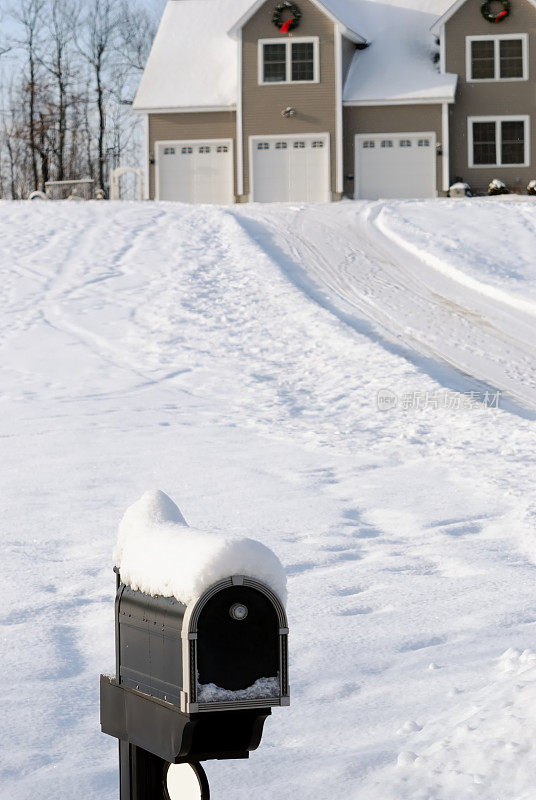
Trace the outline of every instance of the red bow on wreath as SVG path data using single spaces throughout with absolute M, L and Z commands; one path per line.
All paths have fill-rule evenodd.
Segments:
M 281 34 L 286 34 L 289 30 L 291 26 L 294 21 L 293 18 L 288 18 L 283 24 L 280 29 Z

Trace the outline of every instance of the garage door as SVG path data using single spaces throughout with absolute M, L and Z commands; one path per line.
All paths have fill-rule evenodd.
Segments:
M 233 150 L 232 140 L 209 140 L 207 141 L 181 141 L 156 143 L 156 168 L 157 176 L 156 197 L 160 200 L 180 201 L 190 203 L 229 204 L 234 202 Z
M 320 134 L 313 136 L 274 137 L 252 137 L 250 144 L 251 166 L 252 200 L 260 202 L 327 202 L 330 198 L 330 175 L 329 134 Z
M 355 168 L 355 197 L 362 199 L 395 198 L 423 198 L 436 197 L 436 159 L 435 134 L 428 132 L 412 134 L 392 134 L 358 135 L 355 140 L 356 163 Z

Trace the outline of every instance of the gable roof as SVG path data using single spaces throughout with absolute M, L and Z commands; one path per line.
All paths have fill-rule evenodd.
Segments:
M 440 17 L 436 20 L 431 28 L 432 32 L 436 35 L 439 35 L 442 27 L 468 0 L 455 0 Z M 527 0 L 530 4 L 536 7 L 536 0 Z
M 366 37 L 356 31 L 358 30 L 347 23 L 352 14 L 348 15 L 348 9 L 344 3 L 339 3 L 339 8 L 334 12 L 330 6 L 337 3 L 332 0 L 309 0 L 312 4 L 323 12 L 332 22 L 341 26 L 343 34 L 349 39 L 358 43 L 366 43 Z M 254 15 L 262 6 L 267 0 L 256 0 L 246 11 L 233 25 L 229 30 L 229 35 L 236 37 L 239 31 Z

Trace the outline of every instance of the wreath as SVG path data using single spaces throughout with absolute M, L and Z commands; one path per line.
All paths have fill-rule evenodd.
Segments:
M 273 13 L 272 20 L 273 24 L 279 29 L 281 33 L 286 33 L 296 28 L 299 24 L 302 14 L 302 12 L 296 4 L 290 0 L 284 0 L 276 6 Z M 283 13 L 287 12 L 291 15 L 283 19 Z
M 510 0 L 499 0 L 499 1 L 503 9 L 494 14 L 491 9 L 491 0 L 485 0 L 481 6 L 481 12 L 483 17 L 490 23 L 495 23 L 505 19 L 510 14 L 511 8 Z

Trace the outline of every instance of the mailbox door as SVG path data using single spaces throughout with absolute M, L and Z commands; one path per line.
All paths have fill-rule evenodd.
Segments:
M 279 695 L 280 641 L 278 615 L 268 596 L 253 588 L 241 585 L 224 588 L 207 601 L 199 616 L 197 639 L 198 700 L 202 700 L 207 686 L 214 685 L 222 690 L 220 699 L 224 701 L 234 699 L 224 693 L 249 689 L 264 678 L 272 681 L 263 681 L 265 685 L 277 686 L 271 694 Z M 217 703 L 217 692 L 213 690 L 214 699 Z

